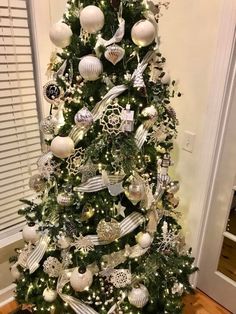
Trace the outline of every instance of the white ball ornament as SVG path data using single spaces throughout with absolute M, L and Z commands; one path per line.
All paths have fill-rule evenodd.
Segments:
M 38 231 L 38 225 L 32 222 L 30 222 L 23 228 L 22 233 L 23 239 L 27 242 L 35 243 L 36 242 L 39 240 L 40 235 Z
M 80 13 L 80 23 L 83 30 L 91 34 L 95 34 L 96 33 L 103 28 L 104 24 L 104 15 L 101 9 L 96 6 L 92 5 L 89 5 L 82 9 L 82 10 Z
M 75 268 L 71 275 L 70 279 L 70 283 L 73 289 L 78 292 L 82 292 L 89 289 L 92 284 L 93 280 L 93 276 L 92 272 L 84 267 L 79 267 L 81 268 Z
M 72 34 L 71 28 L 66 24 L 60 21 L 52 25 L 52 26 L 49 33 L 49 36 L 51 40 L 54 45 L 60 48 L 64 48 L 68 46 L 71 42 L 71 38 Z
M 149 234 L 151 233 L 145 232 L 141 232 L 136 236 L 136 240 L 139 245 L 144 249 L 145 249 L 151 246 L 151 245 L 153 241 L 153 237 Z
M 146 20 L 140 20 L 132 27 L 131 34 L 132 39 L 135 44 L 142 47 L 145 47 L 151 44 L 154 40 L 156 35 L 156 31 L 154 26 L 150 21 Z
M 79 64 L 79 72 L 82 77 L 86 80 L 90 81 L 94 81 L 97 80 L 102 73 L 103 71 L 103 67 L 102 62 L 98 58 L 91 55 L 89 55 L 82 58 Z
M 131 305 L 132 305 L 138 308 L 142 308 L 148 303 L 149 299 L 149 293 L 147 289 L 144 285 L 141 284 L 134 286 L 128 295 L 128 299 Z
M 17 265 L 13 265 L 10 270 L 11 274 L 14 279 L 15 280 L 19 280 L 21 276 L 21 274 L 17 267 Z
M 57 136 L 52 140 L 51 145 L 51 151 L 53 154 L 54 155 L 59 158 L 66 158 L 70 156 L 74 153 L 74 144 L 73 140 L 69 137 L 68 136 L 66 137 Z
M 57 296 L 57 292 L 54 290 L 47 288 L 45 288 L 43 292 L 43 297 L 46 302 L 52 302 L 56 300 Z

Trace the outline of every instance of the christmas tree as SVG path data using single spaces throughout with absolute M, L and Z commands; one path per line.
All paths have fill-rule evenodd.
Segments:
M 18 303 L 29 304 L 34 313 L 64 313 L 95 314 L 182 313 L 182 295 L 192 290 L 188 276 L 196 271 L 190 251 L 186 249 L 181 228 L 177 221 L 180 213 L 177 209 L 179 201 L 176 195 L 180 184 L 169 177 L 169 167 L 173 165 L 170 154 L 177 132 L 176 127 L 178 123 L 175 112 L 170 103 L 172 98 L 180 95 L 165 68 L 165 60 L 159 50 L 158 23 L 162 7 L 167 7 L 169 3 L 135 0 L 83 0 L 69 0 L 63 20 L 53 25 L 50 31 L 50 40 L 60 49 L 52 55 L 48 70 L 52 77 L 43 89 L 45 98 L 51 107 L 49 116 L 41 121 L 40 126 L 49 150 L 38 159 L 38 174 L 31 177 L 29 184 L 38 194 L 34 201 L 21 200 L 26 206 L 19 212 L 26 217 L 27 223 L 23 230 L 23 237 L 26 243 L 24 248 L 19 251 L 11 270 L 17 284 L 16 293 Z

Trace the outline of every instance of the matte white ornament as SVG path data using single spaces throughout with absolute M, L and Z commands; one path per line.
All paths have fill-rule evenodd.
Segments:
M 15 280 L 19 280 L 19 279 L 21 275 L 21 274 L 18 269 L 16 264 L 12 266 L 10 271 L 12 276 L 14 279 Z
M 141 232 L 137 234 L 136 239 L 137 243 L 144 249 L 150 247 L 153 241 L 153 239 L 151 235 L 147 232 Z
M 141 114 L 145 117 L 153 118 L 157 116 L 157 112 L 156 108 L 152 105 L 148 107 L 147 107 L 144 109 L 143 109 Z
M 63 48 L 67 47 L 71 42 L 71 38 L 72 34 L 71 28 L 66 24 L 60 21 L 51 26 L 49 34 L 50 39 L 54 45 L 58 47 Z
M 132 305 L 138 308 L 142 308 L 148 303 L 149 299 L 149 293 L 147 289 L 144 285 L 140 284 L 132 288 L 128 295 L 128 299 L 131 305 Z
M 167 72 L 166 71 L 164 75 L 161 79 L 161 82 L 164 84 L 169 84 L 171 79 L 170 76 L 171 75 Z
M 79 72 L 82 77 L 86 80 L 90 81 L 94 81 L 97 80 L 102 73 L 103 71 L 103 67 L 102 62 L 98 58 L 91 55 L 89 55 L 82 58 L 79 64 Z
M 24 240 L 27 242 L 35 243 L 36 242 L 39 240 L 40 235 L 38 231 L 38 225 L 32 222 L 31 222 L 25 226 L 24 227 L 22 231 L 22 235 Z
M 151 44 L 154 40 L 156 35 L 156 31 L 154 26 L 150 21 L 146 20 L 140 20 L 132 27 L 131 34 L 132 39 L 135 44 L 142 47 L 145 47 Z
M 101 9 L 96 6 L 92 5 L 89 5 L 82 9 L 82 10 L 80 13 L 80 22 L 82 29 L 88 33 L 93 34 L 95 34 L 96 33 L 103 28 L 104 24 L 104 15 Z
M 117 45 L 113 45 L 108 47 L 107 48 L 104 55 L 106 59 L 112 63 L 114 65 L 115 65 L 120 61 L 122 60 L 125 54 L 125 50 L 121 47 Z
M 43 292 L 43 297 L 46 302 L 52 302 L 56 300 L 57 296 L 57 292 L 54 290 L 47 288 L 45 288 Z
M 57 244 L 61 249 L 66 249 L 70 246 L 71 242 L 71 239 L 70 238 L 65 236 L 66 235 L 61 234 L 58 239 Z
M 89 288 L 92 284 L 93 280 L 93 276 L 92 272 L 88 269 L 80 268 L 75 268 L 71 275 L 70 279 L 70 283 L 73 289 L 78 292 L 81 292 L 89 289 Z
M 53 154 L 54 155 L 59 158 L 66 158 L 70 156 L 74 153 L 74 144 L 73 140 L 69 137 L 65 137 L 57 136 L 52 140 L 51 145 L 51 151 Z

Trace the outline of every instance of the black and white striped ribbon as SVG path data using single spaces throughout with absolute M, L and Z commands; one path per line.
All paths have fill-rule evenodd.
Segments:
M 38 268 L 40 266 L 39 264 L 45 253 L 47 249 L 50 239 L 50 238 L 47 234 L 43 234 L 45 235 L 42 235 L 38 243 L 33 251 L 29 256 L 27 260 L 27 265 L 31 274 L 35 272 Z

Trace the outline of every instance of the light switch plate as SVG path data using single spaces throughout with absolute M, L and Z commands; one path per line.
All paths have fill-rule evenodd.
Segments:
M 191 153 L 193 152 L 195 140 L 196 134 L 190 131 L 185 131 L 184 133 L 183 146 L 182 148 L 187 151 Z

